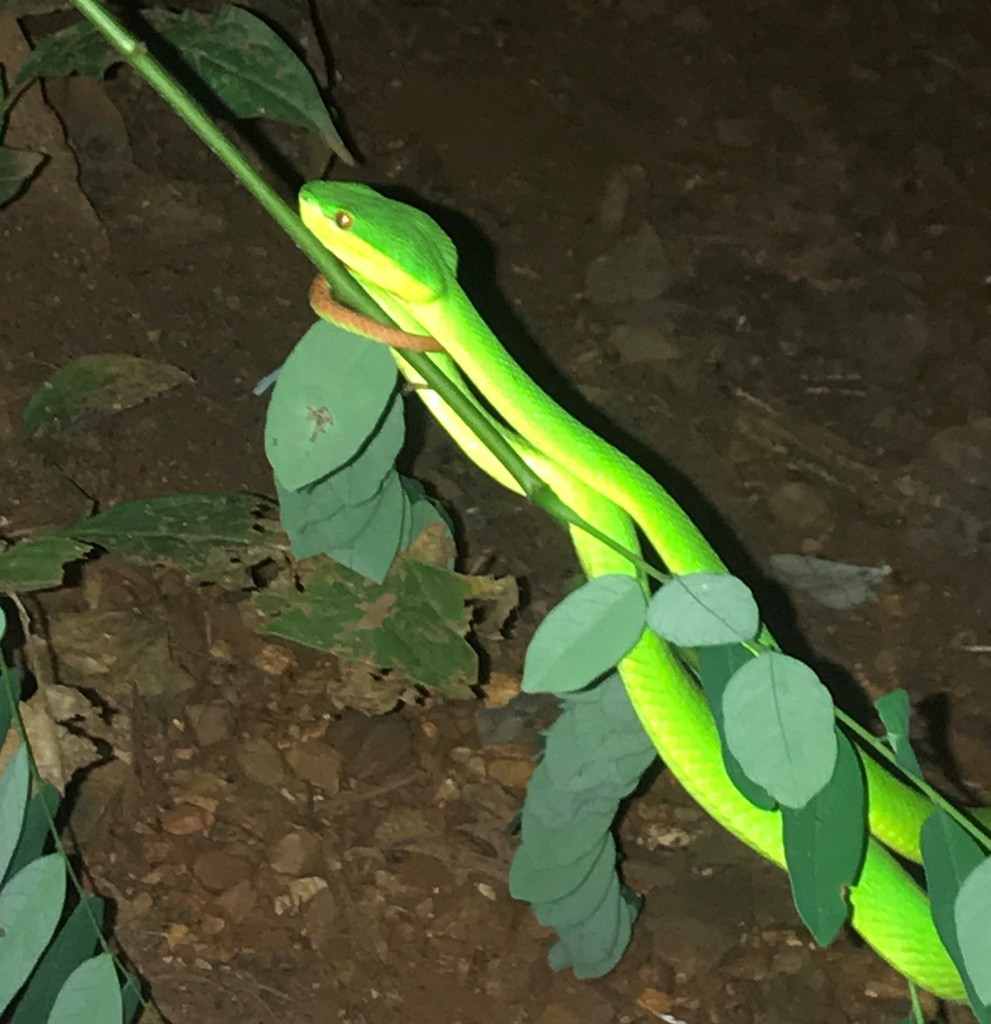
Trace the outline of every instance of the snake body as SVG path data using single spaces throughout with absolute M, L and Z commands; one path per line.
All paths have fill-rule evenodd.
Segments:
M 432 356 L 474 402 L 466 377 L 503 421 L 503 433 L 537 472 L 582 518 L 629 550 L 638 551 L 638 527 L 671 573 L 726 572 L 723 562 L 681 508 L 648 473 L 561 408 L 538 387 L 504 349 L 457 283 L 457 252 L 444 231 L 423 212 L 388 199 L 362 184 L 314 181 L 300 191 L 302 220 L 406 332 L 434 337 L 445 353 Z M 960 975 L 935 931 L 926 895 L 885 847 L 918 861 L 920 830 L 932 804 L 865 754 L 861 756 L 868 786 L 870 841 L 860 878 L 849 894 L 852 925 L 897 971 L 941 997 L 964 1001 L 966 995 Z M 775 864 L 785 867 L 780 813 L 758 809 L 739 793 L 725 770 L 720 741 L 711 712 L 688 670 L 659 638 L 648 631 L 618 667 L 630 699 L 664 762 L 688 793 L 722 826 Z M 454 439 L 479 466 L 504 485 L 518 491 L 520 487 L 478 441 L 462 420 L 431 391 L 420 395 Z M 629 560 L 576 528 L 571 536 L 587 576 L 638 572 Z M 400 368 L 415 377 L 397 352 Z

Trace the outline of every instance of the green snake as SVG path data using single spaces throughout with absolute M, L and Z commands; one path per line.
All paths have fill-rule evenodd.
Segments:
M 444 351 L 431 357 L 480 409 L 466 378 L 504 423 L 485 413 L 537 473 L 583 519 L 627 550 L 639 551 L 638 527 L 671 573 L 726 572 L 724 564 L 686 514 L 648 473 L 565 411 L 531 380 L 489 329 L 457 282 L 457 251 L 448 236 L 428 215 L 357 183 L 315 182 L 304 185 L 299 198 L 302 221 L 406 333 L 435 338 Z M 934 808 L 924 796 L 861 751 L 868 792 L 870 840 L 859 880 L 848 893 L 853 928 L 897 971 L 942 998 L 966 1000 L 962 979 L 936 932 L 926 895 L 886 847 L 918 863 L 920 827 Z M 715 821 L 778 866 L 785 867 L 780 812 L 758 809 L 739 792 L 725 770 L 719 735 L 710 709 L 689 671 L 667 645 L 648 630 L 618 668 L 632 703 L 668 770 Z M 419 393 L 446 430 L 471 459 L 501 484 L 519 492 L 519 486 L 458 415 L 432 391 L 421 388 Z M 628 559 L 579 529 L 570 530 L 582 567 L 589 578 L 610 573 L 641 575 Z M 421 382 L 399 352 L 393 353 L 408 379 Z

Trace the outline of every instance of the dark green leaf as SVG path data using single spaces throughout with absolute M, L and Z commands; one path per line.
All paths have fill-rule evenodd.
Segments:
M 16 150 L 0 146 L 0 208 L 15 198 L 38 171 L 46 159 L 45 155 L 32 152 Z
M 26 438 L 67 432 L 84 420 L 99 416 L 106 417 L 137 406 L 151 398 L 193 380 L 187 373 L 167 363 L 123 354 L 96 354 L 78 357 L 57 370 L 29 399 L 23 417 L 23 431 Z
M 52 940 L 27 986 L 15 1013 L 11 1024 L 34 1024 L 39 1021 L 47 1021 L 57 995 L 67 979 L 77 966 L 92 955 L 98 943 L 105 909 L 105 901 L 93 895 L 84 893 L 77 905 Z
M 280 535 L 268 501 L 249 494 L 175 494 L 159 498 L 127 502 L 82 522 L 76 527 L 62 531 L 63 535 L 80 538 L 99 545 L 120 556 L 144 564 L 172 564 L 189 574 L 194 581 L 239 587 L 252 583 L 251 568 L 277 553 Z
M 991 1024 L 991 1006 L 981 1000 L 964 967 L 956 926 L 955 906 L 957 897 L 964 880 L 985 860 L 985 854 L 980 845 L 944 810 L 936 810 L 923 824 L 921 832 L 921 849 L 933 919 L 938 933 L 951 957 L 960 970 L 972 1009 L 981 1024 Z
M 847 737 L 837 730 L 837 759 L 833 774 L 827 785 L 801 809 L 783 808 L 783 835 L 786 860 L 796 906 L 804 922 L 820 946 L 828 946 L 835 938 L 850 914 L 846 893 L 859 876 L 868 840 L 866 788 L 860 759 Z
M 886 738 L 899 765 L 905 771 L 919 779 L 923 779 L 923 774 L 910 742 L 910 705 L 908 693 L 903 689 L 896 689 L 876 700 L 875 706 L 886 730 Z
M 52 823 L 60 803 L 60 795 L 55 786 L 47 782 L 43 782 L 31 797 L 27 805 L 22 831 L 10 862 L 9 875 L 13 875 L 29 863 L 41 856 L 52 833 Z
M 67 564 L 78 560 L 90 551 L 91 545 L 67 536 L 46 534 L 25 540 L 0 553 L 0 588 L 19 593 L 56 588 L 63 584 L 64 569 Z
M 772 810 L 778 805 L 767 791 L 748 777 L 726 743 L 723 713 L 723 694 L 730 679 L 737 670 L 754 658 L 755 654 L 740 644 L 698 647 L 698 677 L 715 720 L 722 744 L 723 759 L 727 772 L 737 789 L 754 805 L 765 810 Z
M 6 936 L 17 936 L 17 942 L 3 941 L 3 969 L 0 973 L 0 1015 L 4 1012 L 35 966 L 49 942 L 59 919 L 64 901 L 66 880 L 65 865 L 60 854 L 51 854 L 31 863 L 10 879 L 0 891 L 0 933 Z
M 233 116 L 241 118 L 266 117 L 314 130 L 346 163 L 354 163 L 327 112 L 311 74 L 279 36 L 257 17 L 239 7 L 225 6 L 207 15 L 188 10 L 179 14 L 156 8 L 144 12 L 147 23 L 169 44 L 179 50 L 179 58 Z M 100 79 L 111 65 L 121 62 L 123 58 L 89 22 L 82 22 L 42 39 L 17 74 L 18 84 L 37 76 L 51 77 L 78 74 Z M 150 32 L 145 40 L 167 65 L 176 63 L 176 55 L 165 52 Z

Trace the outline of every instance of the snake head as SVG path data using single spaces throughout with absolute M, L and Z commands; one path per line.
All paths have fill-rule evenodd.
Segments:
M 299 193 L 299 209 L 304 225 L 361 280 L 392 294 L 406 303 L 425 304 L 442 298 L 456 275 L 457 253 L 451 240 L 435 221 L 422 211 L 384 196 L 363 183 L 319 181 L 305 184 Z

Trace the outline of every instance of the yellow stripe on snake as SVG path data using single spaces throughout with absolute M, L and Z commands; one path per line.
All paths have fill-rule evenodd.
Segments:
M 436 338 L 445 351 L 431 357 L 477 406 L 465 377 L 505 423 L 489 418 L 544 481 L 587 522 L 628 550 L 639 552 L 638 527 L 672 574 L 727 571 L 722 561 L 680 507 L 647 472 L 559 407 L 528 377 L 492 334 L 456 281 L 457 255 L 452 242 L 437 224 L 423 212 L 388 199 L 362 184 L 318 182 L 305 185 L 299 196 L 302 220 L 405 332 Z M 926 895 L 885 847 L 918 862 L 920 828 L 933 809 L 928 800 L 859 748 L 868 786 L 870 840 L 861 875 L 849 894 L 852 926 L 900 973 L 938 996 L 954 1000 L 966 999 L 961 977 L 935 931 Z M 710 710 L 689 671 L 657 636 L 648 631 L 618 667 L 630 700 L 663 761 L 685 789 L 714 820 L 775 864 L 785 867 L 780 812 L 757 809 L 736 788 L 725 770 L 719 736 Z M 518 492 L 518 484 L 458 416 L 432 390 L 421 388 L 419 393 L 438 420 L 471 459 L 500 483 Z M 574 527 L 571 537 L 587 577 L 619 572 L 644 579 L 627 558 Z M 399 368 L 412 382 L 423 383 L 398 351 Z

